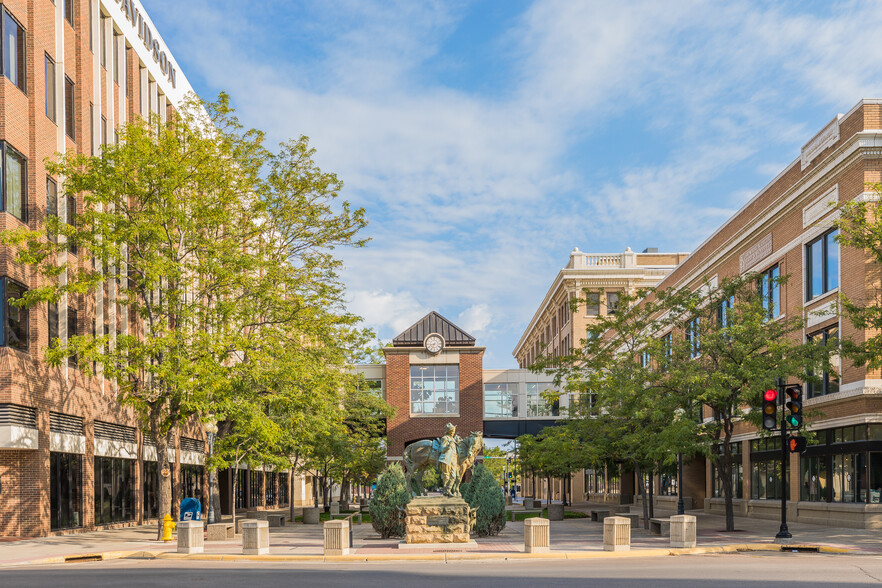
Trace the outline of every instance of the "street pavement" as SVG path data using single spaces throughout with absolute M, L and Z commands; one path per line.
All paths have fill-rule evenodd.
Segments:
M 308 586 L 343 588 L 402 587 L 439 588 L 492 587 L 517 588 L 595 586 L 618 588 L 646 585 L 655 588 L 686 588 L 782 587 L 827 588 L 838 586 L 878 585 L 882 576 L 882 558 L 862 556 L 776 553 L 760 554 L 700 555 L 685 557 L 573 560 L 503 560 L 440 562 L 426 561 L 393 561 L 370 563 L 330 563 L 247 561 L 116 560 L 104 562 L 15 567 L 0 570 L 0 585 L 21 588 L 52 587 L 63 588 L 182 586 L 189 588 Z
M 0 567 L 52 561 L 101 553 L 104 560 L 125 557 L 175 557 L 176 543 L 156 541 L 156 526 L 150 525 L 61 536 L 0 542 Z M 725 533 L 724 518 L 699 511 L 690 511 L 697 516 L 698 547 L 718 547 L 751 544 L 772 544 L 779 525 L 777 521 L 736 518 L 736 533 Z M 882 544 L 878 530 L 834 528 L 795 523 L 790 526 L 794 544 L 821 546 L 866 555 L 882 555 Z M 585 519 L 569 519 L 550 524 L 552 554 L 592 557 L 605 555 L 602 546 L 603 524 Z M 284 527 L 270 529 L 270 553 L 272 557 L 321 559 L 323 554 L 323 534 L 321 526 L 289 523 Z M 365 559 L 410 558 L 448 551 L 434 548 L 400 551 L 397 539 L 380 539 L 369 524 L 353 526 L 352 560 L 365 555 Z M 488 558 L 525 557 L 523 545 L 524 522 L 508 522 L 502 533 L 496 537 L 476 538 L 477 546 L 468 557 Z M 669 545 L 669 538 L 652 536 L 640 526 L 632 529 L 632 545 L 630 556 L 658 554 Z M 232 541 L 206 542 L 204 557 L 223 557 L 241 554 L 241 536 Z M 589 509 L 590 505 L 576 505 L 573 509 Z

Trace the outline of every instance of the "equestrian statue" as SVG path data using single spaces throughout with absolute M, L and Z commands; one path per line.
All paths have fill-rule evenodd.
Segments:
M 442 491 L 445 496 L 454 497 L 461 497 L 459 489 L 464 474 L 474 463 L 483 446 L 483 432 L 475 432 L 463 440 L 456 433 L 456 427 L 448 422 L 445 435 L 439 439 L 418 441 L 411 444 L 404 450 L 403 460 L 405 468 L 407 489 L 415 496 L 427 495 L 422 479 L 425 470 L 433 466 L 439 474 L 442 484 Z

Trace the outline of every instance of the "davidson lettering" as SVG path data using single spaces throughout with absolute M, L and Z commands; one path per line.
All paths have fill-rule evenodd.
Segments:
M 144 20 L 142 15 L 137 6 L 135 0 L 115 0 L 120 6 L 121 11 L 137 31 L 139 37 L 143 42 L 145 46 L 152 54 L 153 59 L 158 65 L 163 74 L 167 77 L 173 88 L 176 87 L 176 71 L 166 53 L 161 47 L 158 40 L 154 38 L 153 32 Z

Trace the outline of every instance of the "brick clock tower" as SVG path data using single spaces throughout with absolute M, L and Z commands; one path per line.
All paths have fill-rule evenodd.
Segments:
M 483 347 L 476 347 L 473 337 L 437 313 L 433 311 L 393 339 L 393 345 L 383 349 L 386 360 L 386 401 L 396 408 L 396 414 L 387 424 L 387 459 L 399 460 L 406 446 L 415 441 L 443 436 L 447 422 L 457 425 L 457 432 L 462 438 L 483 429 Z

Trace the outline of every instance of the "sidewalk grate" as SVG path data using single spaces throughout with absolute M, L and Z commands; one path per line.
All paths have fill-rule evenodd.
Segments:
M 781 552 L 802 553 L 819 553 L 821 549 L 817 546 L 793 546 L 781 545 Z

